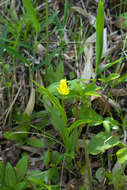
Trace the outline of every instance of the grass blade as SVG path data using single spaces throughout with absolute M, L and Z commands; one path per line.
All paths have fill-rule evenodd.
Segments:
M 97 76 L 98 70 L 98 69 L 100 62 L 102 54 L 103 46 L 103 38 L 104 22 L 104 10 L 103 1 L 101 0 L 99 0 L 98 10 L 97 12 L 96 27 L 96 64 L 95 73 Z
M 40 32 L 40 25 L 37 18 L 36 14 L 36 10 L 34 9 L 30 0 L 23 0 L 23 3 L 27 11 L 28 16 L 31 21 L 33 24 L 35 28 L 37 33 Z

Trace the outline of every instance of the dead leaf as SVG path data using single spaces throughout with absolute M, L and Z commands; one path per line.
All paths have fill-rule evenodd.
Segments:
M 35 102 L 35 90 L 36 89 L 32 88 L 29 100 L 26 108 L 24 112 L 25 113 L 29 115 L 29 117 L 32 113 L 34 108 Z
M 96 30 L 96 17 L 94 17 L 94 16 L 90 14 L 85 10 L 80 7 L 75 6 L 71 8 L 76 11 L 82 15 L 88 18 L 89 21 L 91 25 L 93 25 Z

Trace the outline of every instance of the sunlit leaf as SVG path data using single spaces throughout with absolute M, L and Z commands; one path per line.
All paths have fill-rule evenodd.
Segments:
M 110 134 L 103 132 L 98 133 L 97 135 L 93 136 L 88 145 L 88 149 L 89 153 L 93 154 L 94 155 L 98 155 L 96 154 L 102 153 L 106 150 L 115 146 L 119 144 L 119 142 L 116 137 L 110 135 Z

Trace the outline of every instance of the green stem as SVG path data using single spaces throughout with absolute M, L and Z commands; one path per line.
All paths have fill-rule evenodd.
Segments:
M 87 146 L 86 141 L 84 136 L 83 138 L 84 147 L 85 157 L 86 166 L 88 173 L 89 186 L 89 190 L 93 190 L 92 183 L 92 174 L 90 164 L 89 156 L 87 148 Z
M 120 74 L 121 73 L 123 68 L 122 65 L 122 61 L 124 58 L 124 52 L 126 48 L 127 44 L 127 35 L 125 38 L 123 47 L 122 52 L 120 59 L 120 61 L 117 66 L 116 69 L 116 71 L 115 72 Z
M 76 97 L 76 102 L 75 106 L 76 110 L 75 120 L 76 122 L 79 118 L 79 107 L 78 109 L 79 103 L 78 104 L 79 99 L 77 98 Z
M 49 59 L 48 61 L 49 50 L 48 45 L 49 47 L 49 36 L 48 29 L 49 31 L 48 22 L 48 0 L 46 0 L 46 62 L 45 65 L 46 63 L 45 68 L 46 84 L 47 87 L 48 83 L 48 71 L 49 61 L 48 63 Z

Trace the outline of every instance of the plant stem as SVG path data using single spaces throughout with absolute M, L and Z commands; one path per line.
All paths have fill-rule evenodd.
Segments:
M 86 166 L 88 173 L 89 186 L 89 190 L 93 190 L 92 183 L 92 174 L 91 170 L 89 157 L 87 149 L 87 144 L 84 136 L 83 138 L 84 147 L 85 157 Z
M 76 98 L 76 102 L 75 106 L 76 110 L 75 121 L 79 120 L 78 119 L 79 111 L 78 107 L 79 105 L 78 100 L 80 99 Z
M 48 63 L 49 59 L 48 61 L 49 47 L 48 49 L 49 42 L 49 38 L 48 29 L 49 31 L 48 24 L 48 0 L 46 0 L 46 58 L 45 69 L 46 83 L 46 87 L 48 84 L 48 71 L 49 61 Z

